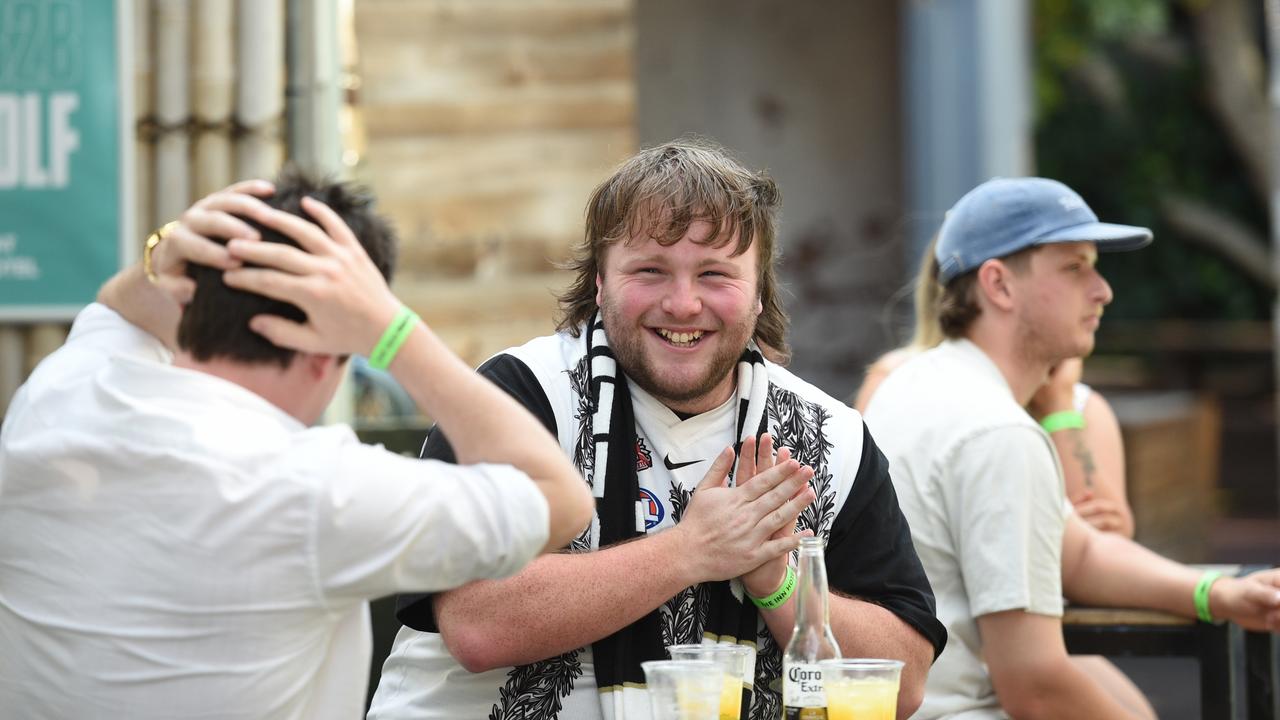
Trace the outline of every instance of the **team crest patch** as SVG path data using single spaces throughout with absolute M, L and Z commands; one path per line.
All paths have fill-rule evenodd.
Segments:
M 644 438 L 636 438 L 636 468 L 637 472 L 652 468 L 652 453 L 645 445 Z
M 666 512 L 664 506 L 653 492 L 645 488 L 641 487 L 639 490 L 639 501 L 645 512 L 645 528 L 646 532 L 654 528 L 665 518 Z

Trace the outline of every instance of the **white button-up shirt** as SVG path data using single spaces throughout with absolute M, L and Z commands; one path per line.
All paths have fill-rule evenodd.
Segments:
M 548 507 L 528 477 L 507 466 L 457 466 L 408 458 L 360 443 L 347 427 L 307 428 L 261 397 L 237 385 L 203 373 L 174 367 L 161 344 L 101 305 L 92 305 L 78 317 L 66 345 L 41 365 L 15 397 L 0 432 L 0 715 L 9 718 L 356 718 L 362 715 L 371 649 L 366 600 L 400 591 L 433 591 L 515 572 L 535 556 L 548 537 Z

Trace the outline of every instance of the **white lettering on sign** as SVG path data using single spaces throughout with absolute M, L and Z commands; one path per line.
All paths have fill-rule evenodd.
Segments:
M 80 134 L 71 124 L 70 117 L 79 106 L 79 95 L 72 92 L 56 92 L 49 95 L 46 104 L 40 93 L 28 92 L 19 94 L 0 93 L 0 190 L 18 187 L 37 189 L 66 187 L 70 179 L 70 156 L 80 147 Z M 47 156 L 43 151 L 47 140 Z
M 14 255 L 17 249 L 18 242 L 16 234 L 10 233 L 6 234 L 0 234 L 0 257 L 0 279 L 9 278 L 23 280 L 38 280 L 40 276 L 39 264 L 35 258 L 28 256 L 20 256 Z
M 69 0 L 0 0 L 0 84 L 11 86 L 68 86 L 81 82 L 83 37 L 82 3 Z

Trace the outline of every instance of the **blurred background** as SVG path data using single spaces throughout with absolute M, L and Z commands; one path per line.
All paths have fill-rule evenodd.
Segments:
M 399 229 L 404 246 L 395 290 L 471 362 L 550 330 L 570 244 L 580 235 L 585 198 L 615 165 L 641 147 L 691 133 L 713 138 L 777 179 L 785 196 L 780 237 L 797 372 L 839 398 L 851 395 L 869 361 L 908 337 L 911 276 L 945 209 L 972 186 L 994 175 L 1046 174 L 1077 188 L 1103 219 L 1151 226 L 1158 242 L 1141 252 L 1102 256 L 1101 267 L 1116 291 L 1085 379 L 1114 398 L 1127 439 L 1129 483 L 1140 539 L 1183 560 L 1208 560 L 1241 538 L 1276 539 L 1277 493 L 1273 306 L 1276 285 L 1268 206 L 1274 179 L 1265 6 L 1261 0 L 953 0 L 943 1 L 609 0 L 141 0 L 116 2 L 117 78 L 112 94 L 83 87 L 71 102 L 59 87 L 89 78 L 96 50 L 77 50 L 113 21 L 109 2 L 0 0 L 0 34 L 9 50 L 0 70 L 0 122 L 0 223 L 29 228 L 0 234 L 0 350 L 0 404 L 65 334 L 66 322 L 120 263 L 132 261 L 147 231 L 177 216 L 190 202 L 237 179 L 272 175 L 284 161 L 369 184 Z M 92 191 L 121 197 L 120 232 L 74 226 L 80 198 L 41 205 L 54 191 L 58 146 L 74 186 L 119 106 L 121 181 L 108 174 Z M 372 428 L 424 424 L 385 375 L 363 368 L 333 416 Z M 33 309 L 22 299 L 93 259 L 96 264 L 58 309 Z M 71 236 L 87 246 L 40 258 L 43 275 L 23 272 L 23 248 L 67 241 Z M 1241 520 L 1227 536 L 1215 537 L 1221 517 Z
M 1261 0 L 291 0 L 121 0 L 116 21 L 122 122 L 122 240 L 105 231 L 95 240 L 122 247 L 115 264 L 83 282 L 81 306 L 113 268 L 134 258 L 147 231 L 173 218 L 191 201 L 236 179 L 271 175 L 285 160 L 369 184 L 398 228 L 404 245 L 395 290 L 470 363 L 553 328 L 554 292 L 567 281 L 558 266 L 581 231 L 583 207 L 592 187 L 638 148 L 690 133 L 713 138 L 779 181 L 784 201 L 780 238 L 797 373 L 838 397 L 850 397 L 870 360 L 908 339 L 911 318 L 910 283 L 923 248 L 953 201 L 991 176 L 1037 174 L 1062 180 L 1080 192 L 1102 219 L 1153 227 L 1157 242 L 1141 252 L 1103 256 L 1099 265 L 1116 290 L 1084 378 L 1112 399 L 1125 433 L 1129 489 L 1140 542 L 1185 561 L 1274 562 L 1279 555 L 1275 334 L 1276 263 L 1269 201 L 1277 187 L 1267 9 Z M 36 363 L 62 341 L 71 312 L 32 314 L 11 288 L 39 286 L 0 263 L 0 306 L 11 306 L 0 329 L 0 405 Z M 345 402 L 331 413 L 392 444 L 415 450 L 425 425 L 385 375 L 359 367 Z M 102 0 L 0 0 L 0 37 L 12 48 L 27 34 L 87 40 Z M 11 219 L 31 210 L 27 195 L 0 179 L 0 241 Z M 30 91 L 0 61 L 0 98 Z M 90 126 L 111 119 L 80 107 L 81 152 Z M 0 145 L 0 171 L 14 163 L 17 139 Z M 44 262 L 74 265 L 84 257 L 67 251 Z M 61 218 L 35 216 L 37 227 L 60 228 Z M 57 51 L 29 61 L 58 62 Z
M 911 321 L 909 284 L 922 251 L 947 209 L 965 190 L 994 175 L 1042 174 L 1076 187 L 1103 219 L 1151 226 L 1158 242 L 1140 253 L 1104 255 L 1100 265 L 1116 291 L 1085 379 L 1113 397 L 1126 432 L 1130 486 L 1140 539 L 1186 560 L 1205 560 L 1243 536 L 1274 537 L 1277 508 L 1274 345 L 1271 321 L 1276 282 L 1267 202 L 1274 183 L 1266 23 L 1262 0 L 953 0 L 943 1 L 593 0 L 137 0 L 117 4 L 121 157 L 131 170 L 121 187 L 123 237 L 66 226 L 67 206 L 31 213 L 41 190 L 0 184 L 0 218 L 30 218 L 49 244 L 74 233 L 123 249 L 102 275 L 135 257 L 142 238 L 196 199 L 237 179 L 272 175 L 285 160 L 366 183 L 375 190 L 404 240 L 396 290 L 471 363 L 550 330 L 569 246 L 581 233 L 583 205 L 592 187 L 638 148 L 690 133 L 713 138 L 777 179 L 785 196 L 780 238 L 797 372 L 839 398 L 851 395 L 871 359 L 906 339 Z M 100 278 L 88 277 L 60 317 L 23 316 L 17 288 L 40 286 L 0 262 L 0 313 L 16 321 L 0 326 L 0 402 L 4 404 L 32 366 L 62 341 L 70 314 L 90 298 Z M 92 25 L 112 21 L 85 0 L 0 0 L 0 36 L 48 40 L 49 50 L 10 51 L 16 62 L 59 66 L 59 48 L 94 36 Z M 332 415 L 372 427 L 423 424 L 385 376 L 359 367 L 353 389 Z M 71 168 L 91 150 L 91 130 L 111 120 L 81 102 Z M 26 98 L 20 74 L 0 68 L 0 90 Z M 57 268 L 87 264 L 86 255 L 72 250 L 44 260 Z M 1219 517 L 1259 520 L 1215 539 Z

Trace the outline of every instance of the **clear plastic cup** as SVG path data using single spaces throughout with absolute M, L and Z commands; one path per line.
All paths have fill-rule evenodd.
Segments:
M 742 695 L 744 686 L 754 674 L 755 651 L 748 646 L 732 644 L 686 644 L 668 646 L 667 650 L 673 660 L 704 660 L 714 662 L 724 670 L 718 720 L 738 720 L 741 712 Z
M 666 660 L 640 663 L 646 678 L 646 683 L 654 720 L 718 720 L 719 703 L 723 685 L 723 672 L 720 666 L 710 661 L 700 660 Z
M 819 662 L 823 679 L 823 685 L 827 700 L 827 720 L 891 720 L 895 718 L 900 675 L 904 663 L 896 660 L 872 659 L 828 659 Z

